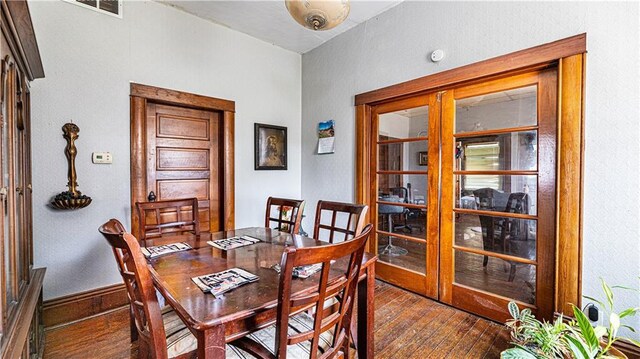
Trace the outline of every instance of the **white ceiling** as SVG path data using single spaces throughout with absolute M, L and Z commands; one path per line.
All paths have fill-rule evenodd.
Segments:
M 290 16 L 285 6 L 284 0 L 246 1 L 242 0 L 226 1 L 159 0 L 160 2 L 180 9 L 197 16 L 214 22 L 286 49 L 299 53 L 305 53 L 343 32 L 399 4 L 403 0 L 383 1 L 364 1 L 352 0 L 350 13 L 346 21 L 333 29 L 325 31 L 312 31 L 301 26 Z

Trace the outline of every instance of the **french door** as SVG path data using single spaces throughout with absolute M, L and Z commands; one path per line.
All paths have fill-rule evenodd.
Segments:
M 371 204 L 375 231 L 373 238 L 379 259 L 376 269 L 379 276 L 385 280 L 415 292 L 432 297 L 437 299 L 438 263 L 438 186 L 440 173 L 438 156 L 431 155 L 439 152 L 440 110 L 436 93 L 396 101 L 376 106 L 372 113 L 372 139 L 371 164 L 372 182 L 370 198 L 375 199 Z
M 553 310 L 555 234 L 556 164 L 556 120 L 557 71 L 552 69 L 532 72 L 452 89 L 442 95 L 442 160 L 440 300 L 458 307 L 502 322 L 508 317 L 507 304 L 511 300 L 531 309 L 542 317 L 551 318 Z
M 369 201 L 376 230 L 371 245 L 380 258 L 375 270 L 381 279 L 463 309 L 500 321 L 507 318 L 507 303 L 513 300 L 546 318 L 553 314 L 556 175 L 556 120 L 557 72 L 554 68 L 459 86 L 375 105 L 371 109 L 370 185 Z

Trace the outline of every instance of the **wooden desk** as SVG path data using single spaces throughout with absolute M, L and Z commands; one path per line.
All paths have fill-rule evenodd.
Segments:
M 146 241 L 148 246 L 179 242 L 187 242 L 195 249 L 166 255 L 149 261 L 149 265 L 154 282 L 167 301 L 190 328 L 198 339 L 198 358 L 225 358 L 225 343 L 244 336 L 248 333 L 275 323 L 277 307 L 278 275 L 270 266 L 280 262 L 285 244 L 293 244 L 297 247 L 324 245 L 328 243 L 304 237 L 291 235 L 266 228 L 247 228 L 233 231 L 210 233 L 202 233 L 198 239 L 192 234 L 170 236 Z M 365 253 L 358 286 L 357 329 L 356 342 L 359 358 L 373 358 L 375 263 L 377 256 Z M 234 267 L 238 267 L 260 276 L 259 281 L 237 288 L 218 299 L 212 295 L 201 291 L 190 278 L 225 270 Z M 208 240 L 222 239 L 245 234 L 261 239 L 261 243 L 227 251 L 222 251 L 207 244 Z M 296 293 L 306 291 L 317 285 L 318 274 L 306 279 L 295 279 L 291 290 Z M 337 268 L 346 267 L 346 262 L 337 261 L 332 267 Z

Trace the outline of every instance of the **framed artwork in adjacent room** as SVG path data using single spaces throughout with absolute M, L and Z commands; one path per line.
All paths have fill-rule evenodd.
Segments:
M 428 164 L 428 152 L 426 151 L 422 151 L 418 152 L 418 165 L 423 166 L 427 166 Z

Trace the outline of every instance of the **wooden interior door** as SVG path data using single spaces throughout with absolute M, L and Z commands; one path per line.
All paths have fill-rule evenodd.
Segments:
M 191 109 L 183 107 L 147 102 L 145 132 L 146 144 L 146 192 L 155 194 L 156 200 L 182 199 L 194 197 L 198 199 L 199 217 L 202 231 L 221 231 L 221 195 L 222 191 L 220 173 L 220 128 L 221 112 Z M 173 213 L 165 213 L 166 217 Z
M 376 265 L 376 272 L 379 278 L 415 292 L 432 297 L 437 299 L 438 263 L 438 235 L 439 127 L 439 109 L 435 93 L 381 104 L 372 109 L 370 166 L 371 165 L 370 207 L 371 215 L 375 230 L 370 241 L 371 245 L 370 249 L 378 254 L 379 259 Z M 428 165 L 421 163 L 420 156 L 429 153 Z
M 529 307 L 542 318 L 552 318 L 554 294 L 556 193 L 557 69 L 546 69 L 454 88 L 445 92 L 442 98 L 442 186 L 440 289 L 440 301 L 498 321 L 503 321 L 508 318 L 507 303 L 514 300 L 522 307 Z

